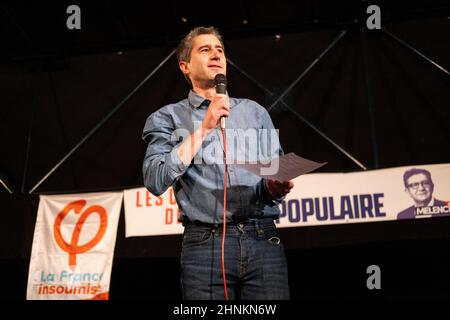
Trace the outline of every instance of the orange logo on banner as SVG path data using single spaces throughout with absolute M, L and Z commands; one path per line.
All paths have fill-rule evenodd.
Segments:
M 56 242 L 60 248 L 69 254 L 69 266 L 72 270 L 75 269 L 76 263 L 76 255 L 87 251 L 91 249 L 100 242 L 106 231 L 107 225 L 107 215 L 106 210 L 102 207 L 97 205 L 93 205 L 84 210 L 76 224 L 72 236 L 70 244 L 63 239 L 61 232 L 61 224 L 66 215 L 72 210 L 77 214 L 80 213 L 86 204 L 86 200 L 78 200 L 67 204 L 61 212 L 56 217 L 54 225 L 54 235 Z M 87 243 L 83 245 L 78 245 L 82 227 L 87 218 L 93 213 L 97 213 L 100 218 L 100 226 L 95 237 Z

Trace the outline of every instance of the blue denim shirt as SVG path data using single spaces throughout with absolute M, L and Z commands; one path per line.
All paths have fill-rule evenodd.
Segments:
M 223 223 L 223 183 L 225 168 L 223 157 L 223 143 L 222 134 L 219 128 L 211 132 L 203 142 L 202 146 L 190 164 L 185 166 L 177 154 L 177 149 L 185 137 L 201 126 L 210 102 L 191 90 L 187 99 L 163 107 L 148 117 L 143 132 L 143 139 L 148 144 L 143 164 L 143 177 L 146 188 L 154 195 L 161 195 L 172 185 L 180 212 L 180 221 L 197 221 L 205 223 Z M 278 207 L 279 201 L 273 201 L 267 194 L 264 179 L 236 165 L 236 161 L 247 162 L 273 158 L 283 154 L 276 131 L 267 110 L 254 101 L 246 99 L 230 98 L 230 115 L 226 121 L 227 158 L 228 168 L 227 193 L 227 221 L 244 218 L 267 217 L 277 218 L 280 212 Z

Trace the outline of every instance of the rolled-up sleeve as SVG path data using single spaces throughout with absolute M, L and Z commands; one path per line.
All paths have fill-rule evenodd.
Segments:
M 262 128 L 269 132 L 270 139 L 265 141 L 271 141 L 267 145 L 263 145 L 263 148 L 265 148 L 264 154 L 272 159 L 284 155 L 284 152 L 281 146 L 279 139 L 278 133 L 270 133 L 271 130 L 276 130 L 269 114 L 262 106 L 261 108 L 263 109 L 261 119 L 262 117 Z M 267 187 L 267 179 L 262 179 L 259 187 L 260 201 L 272 205 L 278 205 L 284 200 L 285 196 L 277 199 L 272 199 L 268 192 Z
M 143 132 L 142 138 L 147 144 L 146 152 L 143 163 L 143 179 L 145 187 L 154 195 L 161 195 L 181 176 L 182 176 L 188 167 L 182 162 L 177 153 L 177 149 L 182 142 L 174 135 L 175 127 L 171 115 L 159 110 L 148 117 Z

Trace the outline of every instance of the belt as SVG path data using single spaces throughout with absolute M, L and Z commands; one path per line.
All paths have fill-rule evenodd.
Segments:
M 242 227 L 247 226 L 257 226 L 269 224 L 272 224 L 274 219 L 270 217 L 266 217 L 264 218 L 247 218 L 243 219 L 235 218 L 231 221 L 227 221 L 226 225 L 238 226 Z M 200 221 L 185 221 L 182 225 L 186 227 L 189 226 L 201 226 L 208 227 L 216 229 L 223 226 L 223 223 L 214 223 L 216 224 L 202 222 Z

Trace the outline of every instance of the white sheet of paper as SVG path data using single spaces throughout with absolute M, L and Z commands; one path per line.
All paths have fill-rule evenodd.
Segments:
M 273 159 L 269 164 L 257 163 L 236 164 L 236 165 L 254 173 L 260 177 L 274 180 L 283 181 L 291 180 L 299 176 L 313 171 L 328 163 L 327 162 L 319 163 L 303 158 L 293 153 L 289 153 L 278 158 Z

